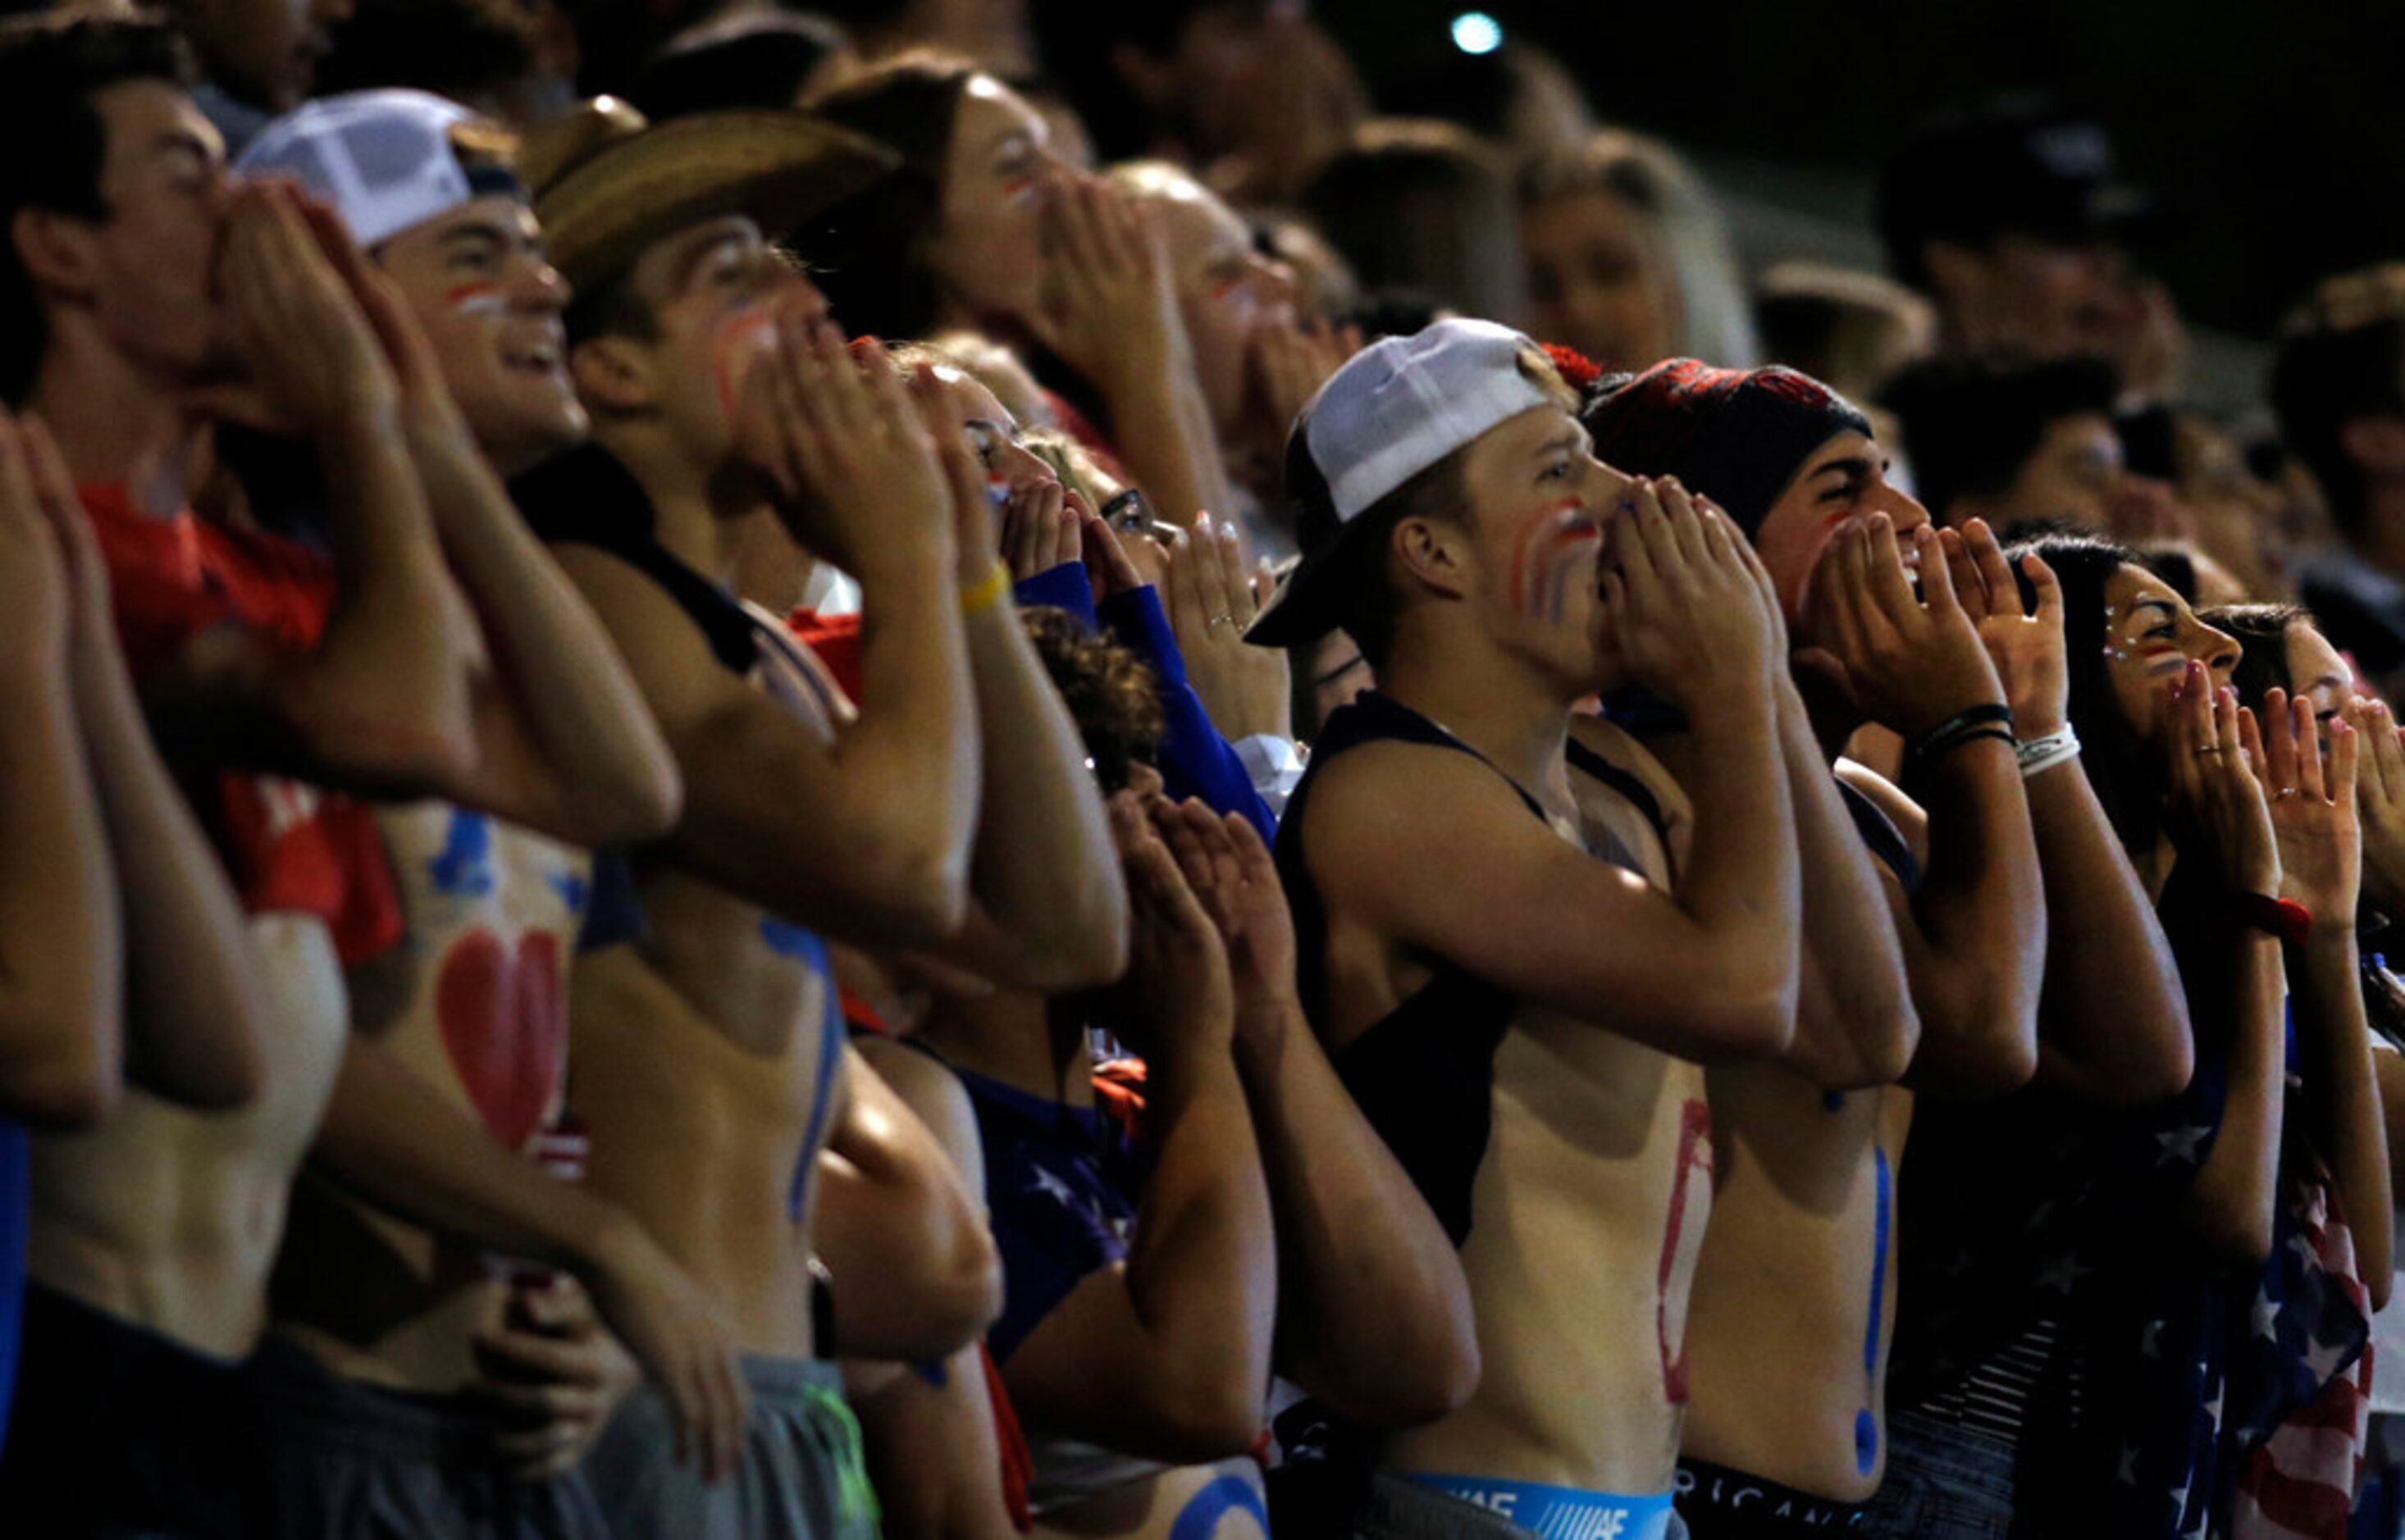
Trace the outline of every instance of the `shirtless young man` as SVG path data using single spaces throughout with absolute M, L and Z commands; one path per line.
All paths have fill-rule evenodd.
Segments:
M 1341 624 L 1371 656 L 1385 690 L 1332 715 L 1280 832 L 1280 862 L 1296 915 L 1303 1000 L 1344 1079 L 1460 1247 L 1477 1324 L 1484 1378 L 1461 1410 L 1386 1439 L 1368 1533 L 1661 1535 L 1677 1532 L 1669 1496 L 1686 1390 L 1683 1331 L 1688 1288 L 1711 1196 L 1712 1149 L 1700 1061 L 1774 1057 L 1789 1048 L 1797 987 L 1798 910 L 1794 825 L 1778 756 L 1768 591 L 1732 527 L 1671 484 L 1634 482 L 1593 458 L 1566 389 L 1525 337 L 1484 322 L 1448 321 L 1357 355 L 1322 389 L 1289 438 L 1289 483 L 1304 489 L 1305 559 L 1247 636 L 1288 647 Z M 1628 839 L 1574 800 L 1568 746 L 1573 707 L 1596 690 L 1635 679 L 1673 694 L 1713 745 L 1695 791 L 1689 866 L 1675 898 L 1639 875 Z
M 687 796 L 678 827 L 634 861 L 646 928 L 640 939 L 589 952 L 575 971 L 576 1107 L 595 1139 L 592 1181 L 631 1207 L 726 1309 L 745 1348 L 755 1407 L 736 1491 L 680 1480 L 658 1451 L 658 1408 L 640 1392 L 626 1404 L 590 1463 L 623 1535 L 855 1534 L 872 1522 L 854 1429 L 812 1328 L 808 1275 L 809 1193 L 795 1178 L 852 1115 L 840 1020 L 816 926 L 864 946 L 935 949 L 986 973 L 1062 988 L 1112 977 L 1121 964 L 1124 896 L 1064 711 L 1042 689 L 990 546 L 962 547 L 955 526 L 984 527 L 983 478 L 963 445 L 935 446 L 873 343 L 855 363 L 807 280 L 763 240 L 755 212 L 795 218 L 883 169 L 866 144 L 795 114 L 732 114 L 682 119 L 605 145 L 538 192 L 556 259 L 584 297 L 570 315 L 572 371 L 595 424 L 595 443 L 520 481 L 519 497 L 622 646 L 680 763 Z M 778 617 L 744 608 L 727 594 L 740 527 L 765 505 L 861 582 L 867 623 L 858 719 L 837 730 L 837 695 Z M 740 148 L 750 174 L 713 206 L 690 195 L 698 170 Z
M 446 1233 L 576 1272 L 651 1370 L 673 1381 L 704 1435 L 710 1407 L 696 1387 L 727 1354 L 707 1306 L 624 1213 L 525 1167 L 377 1043 L 352 1035 L 341 968 L 392 945 L 400 927 L 365 811 L 318 789 L 327 780 L 511 808 L 526 805 L 527 757 L 484 751 L 516 733 L 448 573 L 399 429 L 405 393 L 393 360 L 409 353 L 405 312 L 371 281 L 329 216 L 279 191 L 226 192 L 217 140 L 182 89 L 173 35 L 147 23 L 90 20 L 28 29 L 0 51 L 6 110 L 79 133 L 82 186 L 25 189 L 0 272 L 25 354 L 7 357 L 7 388 L 67 427 L 59 436 L 114 584 L 115 611 L 147 707 L 200 787 L 267 959 L 260 980 L 275 996 L 259 1094 L 244 1110 L 206 1115 L 134 1091 L 107 1127 L 45 1162 L 40 1274 L 92 1310 L 220 1362 L 246 1354 L 260 1333 L 290 1181 L 331 1097 L 365 1099 L 366 1111 L 314 1151 L 368 1195 Z M 258 1453 L 274 1474 L 230 1456 L 190 1470 L 195 1501 L 272 1478 L 278 1520 L 299 1533 L 366 1522 L 349 1505 L 373 1471 L 390 1476 L 372 1502 L 393 1526 L 469 1533 L 471 1506 L 503 1528 L 575 1508 L 573 1494 L 548 1491 L 496 1503 L 508 1473 L 497 1458 L 434 1459 L 431 1439 L 344 1440 L 344 1421 L 375 1416 L 296 1353 L 263 1354 L 246 1379 L 285 1428 Z M 316 445 L 329 490 L 331 564 L 296 545 L 202 522 L 183 508 L 186 455 L 197 434 L 229 407 L 232 388 Z M 237 1407 L 217 1424 L 231 1435 L 255 1418 Z M 90 1404 L 47 1420 L 64 1435 Z
M 1948 1096 L 1991 1097 L 2018 1087 L 2043 1065 L 2058 1082 L 2159 1095 L 2185 1076 L 2186 1026 L 2159 931 L 2093 797 L 2068 754 L 2017 763 L 2012 730 L 2033 747 L 2062 725 L 2060 615 L 1990 609 L 1994 582 L 1962 565 L 1975 550 L 2010 584 L 1984 525 L 1941 543 L 1920 506 L 1884 480 L 1884 459 L 1857 412 L 1816 382 L 1786 371 L 1728 371 L 1676 360 L 1604 390 L 1583 417 L 1615 464 L 1677 476 L 1719 500 L 1751 538 L 1775 585 L 1812 713 L 1793 713 L 1782 736 L 1793 786 L 1830 788 L 1834 747 L 1872 720 L 1925 747 L 1915 758 L 1917 802 L 1850 763 L 1835 766 L 1850 820 L 1805 827 L 1807 980 L 1797 1034 L 1854 1050 L 1712 1071 L 1708 1083 L 1725 1158 L 1691 1313 L 1695 1397 L 1685 1436 L 1679 1502 L 1696 1535 L 1797 1533 L 1855 1522 L 1884 1472 L 1886 1353 L 1895 1322 L 1895 1181 L 1915 1098 L 1890 1081 Z M 1830 930 L 1870 901 L 1902 947 L 1911 998 L 1867 995 L 1836 980 L 1856 945 Z M 1650 740 L 1675 772 L 1705 753 L 1688 734 Z M 1868 847 L 1884 902 L 1841 874 Z M 2048 983 L 2046 1051 L 2036 1037 L 2042 972 Z

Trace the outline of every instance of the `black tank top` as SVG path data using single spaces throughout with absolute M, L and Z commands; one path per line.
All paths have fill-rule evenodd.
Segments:
M 1334 1067 L 1367 1118 L 1390 1148 L 1457 1248 L 1471 1228 L 1471 1190 L 1491 1133 L 1492 1058 L 1515 1011 L 1510 993 L 1438 957 L 1430 981 L 1333 1057 Z M 1552 824 L 1540 804 L 1489 761 L 1426 717 L 1374 691 L 1330 715 L 1313 749 L 1309 767 L 1288 801 L 1274 854 L 1293 913 L 1298 944 L 1298 980 L 1307 1013 L 1323 1026 L 1329 1019 L 1326 911 L 1303 857 L 1304 815 L 1318 772 L 1342 753 L 1368 742 L 1397 741 L 1463 753 L 1494 770 L 1539 821 Z M 1658 831 L 1664 822 L 1658 804 L 1642 783 L 1572 742 L 1571 763 L 1629 799 Z M 1606 856 L 1635 871 L 1634 861 Z

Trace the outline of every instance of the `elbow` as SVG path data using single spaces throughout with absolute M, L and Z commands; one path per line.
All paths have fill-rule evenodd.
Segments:
M 1793 1045 L 1797 1015 L 1797 993 L 1793 978 L 1756 989 L 1727 992 L 1717 1000 L 1704 1002 L 1690 1023 L 1695 1047 L 1686 1056 L 1700 1063 L 1715 1064 L 1750 1062 L 1782 1057 Z
M 1034 934 L 1020 936 L 1018 950 L 1023 970 L 1009 982 L 1019 987 L 1049 994 L 1104 987 L 1120 979 L 1128 967 L 1130 931 L 1126 891 L 1122 878 L 1115 869 L 1097 872 L 1083 903 L 1069 906 L 1057 922 L 1040 923 Z
M 1155 1448 L 1145 1452 L 1157 1459 L 1183 1463 L 1206 1463 L 1245 1453 L 1251 1449 L 1262 1428 L 1261 1387 L 1245 1382 L 1222 1369 L 1191 1377 L 1183 1392 L 1156 1408 Z
M 2234 1275 L 2244 1277 L 2258 1271 L 2271 1257 L 2273 1247 L 2272 1225 L 2268 1212 L 2256 1212 L 2243 1217 L 2219 1216 L 2209 1218 L 2200 1225 L 2199 1238 L 2208 1256 Z
M 1348 1421 L 1371 1428 L 1401 1429 L 1435 1422 L 1466 1406 L 1479 1386 L 1483 1366 L 1474 1336 L 1463 1323 L 1464 1329 L 1429 1336 L 1429 1340 L 1408 1343 L 1387 1342 L 1375 1362 L 1360 1365 L 1359 1373 L 1315 1376 L 1308 1388 L 1319 1399 Z
M 2368 1272 L 2363 1280 L 2369 1300 L 2374 1312 L 2385 1309 L 2392 1295 L 2393 1268 L 2379 1268 Z
M 597 848 L 635 847 L 652 843 L 668 835 L 675 829 L 683 810 L 683 786 L 672 759 L 662 750 L 618 768 L 617 774 L 593 777 L 589 783 L 580 782 L 574 792 L 580 805 L 578 843 Z
M 957 937 L 967 921 L 971 898 L 966 850 L 951 850 L 929 842 L 921 829 L 896 831 L 892 838 L 869 841 L 862 858 L 862 869 L 873 884 L 874 901 L 882 912 L 886 927 L 900 944 L 935 947 Z
M 122 1088 L 117 1067 L 97 1052 L 62 1052 L 46 1055 L 38 1060 L 11 1066 L 0 1080 L 0 1111 L 37 1129 L 61 1132 L 89 1127 L 113 1112 Z
M 946 1355 L 980 1339 L 1002 1312 L 1004 1302 L 1004 1276 L 999 1253 L 988 1231 L 980 1225 L 971 1224 L 960 1237 L 949 1267 L 931 1297 L 931 1334 L 947 1339 Z

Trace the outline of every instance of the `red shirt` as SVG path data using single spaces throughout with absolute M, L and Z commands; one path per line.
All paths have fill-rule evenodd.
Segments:
M 137 511 L 121 486 L 78 489 L 111 580 L 115 617 L 130 666 L 137 680 L 172 659 L 190 640 L 218 625 L 238 625 L 299 651 L 316 645 L 336 590 L 331 565 L 310 549 L 274 537 L 221 529 L 187 511 L 159 518 Z M 388 948 L 401 938 L 402 922 L 388 866 L 368 808 L 346 797 L 284 777 L 221 771 L 218 806 L 202 808 L 246 908 L 253 913 L 299 912 L 324 919 L 345 964 L 357 964 Z

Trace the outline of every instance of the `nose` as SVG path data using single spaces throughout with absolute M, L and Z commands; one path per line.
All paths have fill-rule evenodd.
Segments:
M 1048 463 L 1014 441 L 1001 441 L 992 448 L 990 472 L 1015 488 L 1025 483 L 1055 482 L 1058 478 Z
M 2217 682 L 2227 682 L 2242 656 L 2243 647 L 2234 637 L 2201 622 L 2189 651 L 2190 655 L 2201 659 Z
M 1929 511 L 1917 498 L 1892 484 L 1881 483 L 1873 496 L 1867 499 L 1869 511 L 1887 512 L 1898 537 L 1908 537 L 1917 529 L 1933 522 Z
M 543 315 L 556 315 L 564 312 L 571 297 L 570 287 L 562 274 L 542 257 L 530 254 L 520 265 L 512 293 L 517 308 Z

